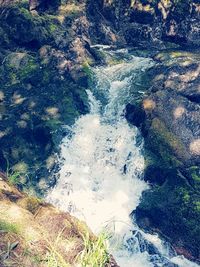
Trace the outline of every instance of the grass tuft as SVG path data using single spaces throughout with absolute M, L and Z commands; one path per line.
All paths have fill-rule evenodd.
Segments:
M 0 232 L 13 233 L 17 234 L 19 233 L 19 229 L 18 228 L 15 224 L 6 222 L 7 221 L 0 220 Z
M 101 233 L 95 241 L 91 241 L 89 234 L 88 232 L 83 238 L 84 244 L 84 248 L 80 255 L 80 263 L 82 267 L 105 267 L 106 263 L 110 262 L 109 261 L 109 255 L 107 251 L 107 244 L 108 237 L 105 233 Z

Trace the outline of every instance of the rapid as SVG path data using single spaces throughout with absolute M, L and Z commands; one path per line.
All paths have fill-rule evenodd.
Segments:
M 182 256 L 177 256 L 171 245 L 155 234 L 144 233 L 135 222 L 133 212 L 139 203 L 143 191 L 148 189 L 148 184 L 142 179 L 145 166 L 143 143 L 143 139 L 139 131 L 136 127 L 129 125 L 124 116 L 125 107 L 131 101 L 135 101 L 146 92 L 138 84 L 146 70 L 155 64 L 152 59 L 145 57 L 139 57 L 129 54 L 127 50 L 110 51 L 110 57 L 118 53 L 126 55 L 123 60 L 114 64 L 92 68 L 93 80 L 91 88 L 87 91 L 90 104 L 90 113 L 79 118 L 72 127 L 65 126 L 67 133 L 61 144 L 60 168 L 58 181 L 56 185 L 46 196 L 46 200 L 52 204 L 86 222 L 93 232 L 97 234 L 103 231 L 108 232 L 110 237 L 108 241 L 109 252 L 113 255 L 120 267 L 162 267 L 166 266 L 197 267 L 195 263 L 190 262 Z

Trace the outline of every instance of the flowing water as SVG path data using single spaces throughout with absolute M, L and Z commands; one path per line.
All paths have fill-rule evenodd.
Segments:
M 79 118 L 71 128 L 67 127 L 68 134 L 63 140 L 61 147 L 61 168 L 57 185 L 49 193 L 47 197 L 48 201 L 65 211 L 69 211 L 73 215 L 86 222 L 89 227 L 97 234 L 102 231 L 107 231 L 113 235 L 109 242 L 109 250 L 114 256 L 118 264 L 122 267 L 145 267 L 172 266 L 193 267 L 198 266 L 181 257 L 178 257 L 170 246 L 156 235 L 147 234 L 141 231 L 130 216 L 131 212 L 136 208 L 139 203 L 141 195 L 144 190 L 148 189 L 148 185 L 142 180 L 144 167 L 143 146 L 143 140 L 137 128 L 129 125 L 124 117 L 124 108 L 131 98 L 135 98 L 144 93 L 139 85 L 142 76 L 146 70 L 154 64 L 152 60 L 148 58 L 137 57 L 130 55 L 124 50 L 119 53 L 124 53 L 125 60 L 123 62 L 110 66 L 97 67 L 93 69 L 95 81 L 92 89 L 88 91 L 91 109 L 90 113 Z

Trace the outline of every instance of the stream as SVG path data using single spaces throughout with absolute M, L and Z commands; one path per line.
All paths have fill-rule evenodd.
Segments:
M 126 104 L 141 97 L 145 92 L 140 85 L 141 79 L 146 70 L 155 64 L 152 59 L 145 57 L 138 57 L 130 54 L 126 49 L 107 52 L 110 57 L 118 55 L 123 56 L 123 60 L 111 65 L 92 68 L 94 79 L 93 86 L 87 91 L 90 103 L 90 113 L 79 118 L 72 127 L 66 126 L 67 133 L 61 144 L 61 149 L 59 179 L 56 185 L 48 194 L 46 200 L 52 204 L 86 222 L 93 232 L 97 234 L 103 231 L 107 232 L 112 236 L 109 240 L 109 252 L 112 253 L 117 263 L 122 267 L 197 267 L 198 265 L 189 261 L 182 256 L 177 256 L 174 250 L 166 241 L 161 239 L 158 235 L 145 233 L 136 225 L 134 218 L 130 215 L 136 208 L 139 203 L 142 192 L 148 189 L 148 184 L 143 181 L 144 162 L 143 149 L 143 138 L 137 128 L 129 125 L 124 116 L 124 111 Z

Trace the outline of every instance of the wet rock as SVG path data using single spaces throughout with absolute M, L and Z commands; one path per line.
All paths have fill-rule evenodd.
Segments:
M 188 259 L 194 260 L 199 258 L 199 238 L 200 228 L 199 230 L 200 215 L 197 206 L 199 196 L 197 191 L 195 192 L 193 187 L 188 182 L 187 178 L 179 174 L 176 176 L 169 176 L 166 182 L 161 186 L 157 186 L 146 192 L 143 195 L 142 201 L 136 210 L 135 214 L 139 225 L 146 230 L 153 229 L 154 231 L 158 231 L 158 229 L 167 236 L 178 253 L 185 250 L 184 254 Z
M 133 237 L 130 237 L 127 241 L 127 242 L 126 246 L 129 252 L 135 253 L 139 251 L 142 253 L 146 252 L 147 254 L 148 252 L 149 261 L 152 262 L 154 267 L 160 266 L 162 263 L 162 266 L 178 267 L 178 265 L 174 264 L 169 260 L 165 257 L 161 255 L 161 254 L 154 244 L 147 240 L 145 238 L 139 231 L 132 231 Z M 173 256 L 175 255 L 174 253 Z
M 89 108 L 86 90 L 90 74 L 89 65 L 94 63 L 97 53 L 90 46 L 88 39 L 88 22 L 84 14 L 84 6 L 79 7 L 75 14 L 64 5 L 53 16 L 46 14 L 61 1 L 48 2 L 44 1 L 30 1 L 32 8 L 37 10 L 39 14 L 32 14 L 25 5 L 19 3 L 15 5 L 6 6 L 2 11 L 0 32 L 2 48 L 0 52 L 0 59 L 1 63 L 0 72 L 1 76 L 0 81 L 1 88 L 0 93 L 0 117 L 1 121 L 0 132 L 1 158 L 0 169 L 5 171 L 9 164 L 10 172 L 14 172 L 13 167 L 22 163 L 27 166 L 21 175 L 20 188 L 27 187 L 32 191 L 32 184 L 37 192 L 43 192 L 55 183 L 55 177 L 49 178 L 50 171 L 57 170 L 56 161 L 49 167 L 47 160 L 54 153 L 58 152 L 57 145 L 63 136 L 62 124 L 72 124 L 77 116 L 87 113 Z M 47 6 L 37 6 L 41 4 Z
M 196 105 L 185 98 L 173 92 L 165 90 L 157 92 L 143 101 L 143 105 L 147 115 L 151 122 L 148 129 L 147 142 L 151 148 L 156 150 L 166 162 L 180 167 L 183 163 L 189 165 L 200 164 L 200 154 L 198 151 L 198 145 L 200 133 L 199 124 L 200 126 L 200 108 Z
M 148 1 L 137 0 L 133 2 L 119 0 L 114 2 L 112 1 L 109 2 L 101 0 L 103 1 L 88 1 L 88 7 L 90 15 L 98 13 L 102 14 L 95 20 L 93 15 L 95 22 L 95 27 L 98 28 L 99 34 L 104 34 L 104 30 L 101 25 L 103 24 L 110 28 L 113 33 L 117 33 L 115 40 L 120 39 L 121 43 L 125 42 L 131 45 L 137 45 L 139 44 L 144 47 L 149 47 L 149 45 L 156 47 L 162 48 L 166 46 L 165 42 L 167 41 L 180 44 L 181 45 L 200 45 L 200 30 L 199 23 L 200 19 L 199 12 L 199 3 L 195 1 L 176 1 L 178 2 L 170 1 L 154 1 L 146 0 Z M 108 43 L 113 42 L 113 40 L 108 40 L 104 38 Z
M 165 168 L 163 167 L 165 166 L 159 166 L 153 164 L 146 167 L 144 176 L 144 180 L 150 183 L 151 184 L 156 184 L 161 186 L 167 179 L 172 173 L 170 172 L 174 172 L 172 170 Z
M 32 56 L 27 53 L 10 53 L 6 59 L 1 69 L 3 74 L 1 82 L 2 93 L 6 96 L 1 100 L 4 107 L 3 120 L 1 124 L 1 128 L 2 134 L 0 142 L 3 156 L 9 155 L 9 162 L 10 166 L 24 160 L 28 165 L 27 174 L 29 177 L 28 181 L 30 182 L 30 176 L 34 176 L 34 180 L 39 180 L 35 177 L 48 177 L 48 170 L 42 167 L 42 163 L 53 152 L 60 135 L 56 133 L 63 123 L 73 123 L 74 119 L 79 114 L 87 112 L 87 95 L 84 89 L 75 85 L 69 74 L 63 78 L 56 66 L 60 63 L 54 60 L 55 66 L 52 62 L 52 59 L 48 62 L 41 61 L 43 60 Z M 36 172 L 37 176 L 34 175 L 34 168 Z M 3 162 L 0 167 L 3 168 Z M 14 139 L 11 137 L 15 135 Z
M 198 152 L 198 145 L 200 133 L 199 122 L 200 124 L 200 111 L 198 103 L 199 95 L 199 71 L 198 54 L 188 52 L 177 52 L 179 51 L 170 53 L 166 59 L 165 54 L 159 54 L 154 58 L 157 60 L 161 60 L 162 64 L 154 69 L 151 74 L 154 77 L 151 84 L 151 94 L 147 98 L 143 100 L 143 109 L 145 110 L 147 118 L 146 123 L 147 144 L 152 148 L 154 147 L 154 151 L 162 157 L 166 162 L 170 162 L 171 166 L 174 165 L 179 166 L 183 164 L 190 166 L 197 164 L 200 164 L 200 156 Z
M 141 124 L 145 121 L 146 115 L 144 110 L 138 105 L 129 104 L 127 105 L 126 106 L 125 116 L 127 120 L 128 121 L 132 124 L 138 127 L 142 125 Z
M 158 257 L 161 256 L 157 248 L 152 244 L 145 239 L 139 231 L 134 231 L 133 233 L 133 237 L 127 240 L 127 247 L 129 251 L 131 251 L 135 252 L 135 249 L 140 249 L 138 250 L 142 253 L 146 251 L 150 255 L 157 255 Z
M 30 11 L 44 11 L 42 12 L 49 10 L 55 10 L 53 11 L 57 10 L 61 3 L 61 0 L 52 0 L 54 1 L 48 0 L 29 0 L 29 7 Z
M 148 156 L 146 160 L 147 165 L 145 176 L 145 180 L 149 181 L 153 185 L 150 190 L 144 193 L 141 202 L 136 211 L 136 215 L 138 223 L 141 227 L 147 230 L 152 229 L 155 231 L 160 231 L 169 238 L 176 249 L 177 253 L 183 252 L 186 257 L 192 260 L 199 259 L 199 242 L 200 230 L 199 226 L 200 215 L 198 207 L 198 202 L 200 185 L 198 181 L 200 161 L 198 143 L 200 136 L 200 110 L 198 101 L 199 89 L 199 72 L 198 53 L 175 51 L 170 53 L 161 53 L 155 56 L 155 60 L 160 61 L 160 65 L 152 68 L 150 72 L 153 78 L 150 84 L 149 96 L 144 99 L 142 104 L 146 115 L 146 119 L 142 129 L 145 137 L 145 146 L 150 152 L 150 161 Z

